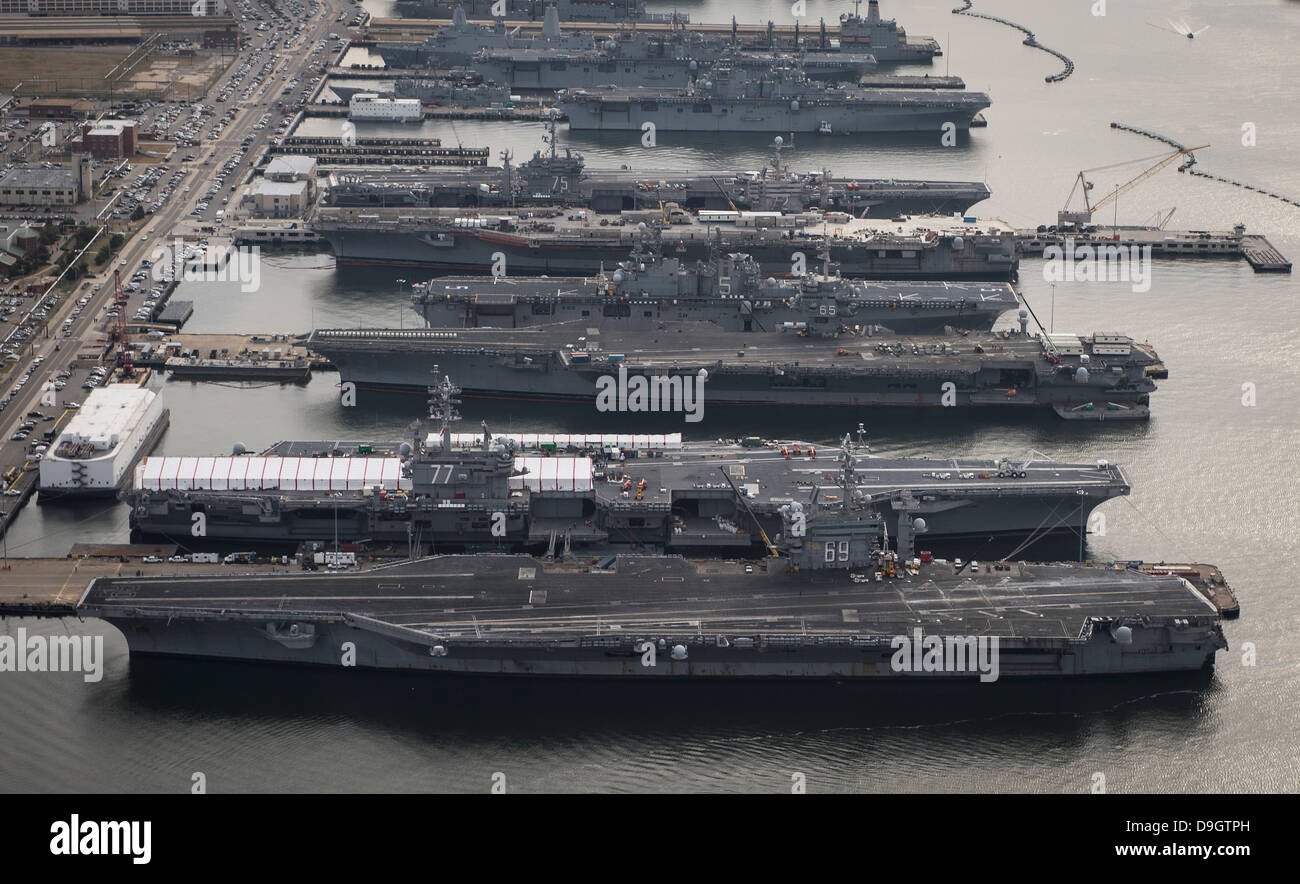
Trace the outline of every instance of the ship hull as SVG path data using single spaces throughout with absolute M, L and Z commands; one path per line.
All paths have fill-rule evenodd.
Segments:
M 472 274 L 489 272 L 497 252 L 505 256 L 507 273 L 514 275 L 591 275 L 626 258 L 634 243 L 630 237 L 615 236 L 583 241 L 550 241 L 541 238 L 499 237 L 468 231 L 443 232 L 391 231 L 328 228 L 318 231 L 331 245 L 339 265 L 387 265 Z M 831 258 L 845 277 L 884 280 L 976 280 L 1009 281 L 1015 279 L 1018 266 L 1012 243 L 985 247 L 972 236 L 961 247 L 884 249 L 838 244 L 830 246 Z M 814 256 L 815 245 L 783 239 L 763 242 L 723 233 L 723 247 L 751 254 L 767 274 L 789 274 L 792 251 L 801 250 Z M 689 239 L 665 240 L 664 254 L 690 261 L 708 259 L 708 233 L 701 229 Z
M 568 117 L 571 130 L 629 131 L 642 132 L 646 123 L 654 124 L 656 130 L 712 133 L 761 132 L 819 134 L 829 124 L 830 134 L 845 135 L 930 132 L 939 135 L 949 123 L 958 131 L 968 130 L 975 114 L 983 108 L 977 104 L 923 107 L 903 103 L 897 106 L 873 104 L 868 106 L 851 103 L 810 100 L 798 103 L 783 99 L 770 101 L 754 100 L 719 100 L 711 104 L 644 102 L 595 103 L 588 101 L 562 101 L 561 106 Z
M 935 373 L 856 371 L 847 362 L 842 370 L 832 365 L 801 372 L 774 373 L 761 368 L 711 371 L 707 381 L 703 421 L 726 421 L 726 407 L 819 408 L 994 408 L 1012 410 L 1071 408 L 1111 396 L 1117 401 L 1144 404 L 1153 383 L 1138 390 L 1120 389 L 1106 377 L 1094 379 L 1094 385 L 1077 385 L 1068 382 L 1025 386 L 1013 392 L 1004 387 L 997 365 L 980 369 L 973 383 L 964 380 L 945 392 L 937 360 Z M 341 382 L 354 383 L 360 391 L 427 394 L 427 375 L 430 364 L 437 364 L 441 372 L 458 379 L 467 398 L 585 403 L 598 415 L 598 391 L 614 368 L 604 364 L 559 364 L 544 356 L 526 357 L 520 352 L 488 350 L 466 347 L 427 352 L 418 349 L 368 350 L 320 339 L 312 345 L 338 368 Z

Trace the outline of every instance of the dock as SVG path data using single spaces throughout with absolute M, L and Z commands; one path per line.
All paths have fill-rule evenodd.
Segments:
M 477 120 L 515 120 L 535 122 L 553 117 L 558 121 L 567 121 L 567 115 L 555 108 L 549 108 L 536 105 L 517 105 L 508 107 L 480 107 L 430 106 L 424 108 L 424 119 Z M 304 115 L 308 117 L 329 117 L 344 118 L 350 114 L 347 105 L 313 104 L 304 108 Z
M 397 164 L 429 166 L 486 166 L 489 152 L 487 148 L 441 147 L 439 139 L 372 139 L 345 145 L 337 138 L 313 139 L 305 143 L 293 138 L 279 145 L 273 145 L 269 152 L 271 156 L 290 155 L 310 156 L 318 160 L 319 165 L 380 165 Z
M 1256 272 L 1291 272 L 1291 263 L 1262 234 L 1246 234 L 1241 226 L 1231 231 L 1171 231 L 1155 227 L 1105 226 L 1097 225 L 1091 233 L 1050 228 L 1017 229 L 1013 232 L 1020 256 L 1042 256 L 1048 247 L 1064 248 L 1071 242 L 1076 250 L 1088 247 L 1096 252 L 1105 249 L 1151 248 L 1151 257 L 1166 259 L 1189 258 L 1226 258 L 1246 260 Z
M 1290 273 L 1293 265 L 1265 238 L 1259 235 L 1249 235 L 1242 238 L 1242 250 L 1244 257 L 1256 272 L 1267 272 Z
M 77 617 L 76 605 L 91 581 L 101 578 L 188 576 L 215 573 L 226 578 L 255 573 L 291 573 L 300 566 L 292 558 L 288 566 L 271 564 L 219 565 L 166 561 L 178 548 L 172 544 L 77 545 L 65 558 L 46 557 L 8 558 L 8 569 L 0 570 L 0 616 Z M 164 560 L 157 563 L 144 563 L 144 556 L 155 556 Z
M 149 351 L 140 353 L 134 362 L 138 366 L 150 366 L 161 369 L 170 357 L 179 351 L 189 350 L 206 359 L 237 359 L 269 350 L 273 353 L 279 351 L 284 360 L 306 359 L 310 361 L 312 370 L 333 370 L 333 365 L 310 351 L 288 334 L 264 335 L 218 334 L 175 334 L 168 337 L 165 342 L 146 342 L 154 345 Z

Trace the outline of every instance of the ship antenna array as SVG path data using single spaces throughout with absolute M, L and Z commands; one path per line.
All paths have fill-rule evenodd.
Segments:
M 450 425 L 461 420 L 461 415 L 457 407 L 462 401 L 456 397 L 463 391 L 445 375 L 441 375 L 441 380 L 428 388 L 429 396 L 429 420 L 441 422 L 441 432 L 443 451 L 446 452 L 450 446 Z M 435 365 L 430 372 L 436 377 L 440 375 L 439 368 Z
M 852 449 L 852 439 L 850 434 L 846 432 L 842 438 L 841 447 L 842 483 L 842 511 L 848 513 L 853 494 L 856 489 L 856 481 L 855 460 Z M 860 435 L 865 432 L 860 423 L 859 428 Z

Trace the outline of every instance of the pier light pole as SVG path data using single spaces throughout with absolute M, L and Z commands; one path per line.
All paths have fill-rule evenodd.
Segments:
M 1051 283 L 1051 310 L 1049 324 L 1049 333 L 1054 333 L 1054 316 L 1055 294 L 1056 283 Z
M 399 329 L 404 328 L 404 301 L 399 299 Z M 403 287 L 408 280 L 403 279 L 396 279 L 395 281 L 399 295 L 403 292 Z

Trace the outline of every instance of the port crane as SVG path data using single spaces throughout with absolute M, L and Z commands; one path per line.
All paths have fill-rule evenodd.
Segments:
M 1179 148 L 1171 152 L 1079 171 L 1063 209 L 1058 212 L 1058 225 L 1069 224 L 1081 225 L 1091 223 L 1095 213 L 1115 201 L 1118 197 L 1185 155 L 1190 156 L 1194 151 L 1208 148 L 1209 144 L 1196 147 Z M 1087 179 L 1087 174 L 1152 160 L 1156 162 L 1094 203 L 1090 202 L 1089 191 L 1093 189 L 1093 183 Z M 1084 203 L 1084 210 L 1071 210 L 1070 206 L 1076 192 L 1080 192 Z

